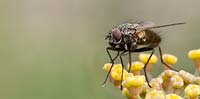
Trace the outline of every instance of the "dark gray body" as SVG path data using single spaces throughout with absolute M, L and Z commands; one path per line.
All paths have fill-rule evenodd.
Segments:
M 158 45 L 161 41 L 161 40 L 160 36 L 153 31 L 146 28 L 153 27 L 153 24 L 152 26 L 148 25 L 148 27 L 143 24 L 136 23 L 136 24 L 129 23 L 125 23 L 115 27 L 113 28 L 116 30 L 118 29 L 119 31 L 114 31 L 114 33 L 111 33 L 110 34 L 109 42 L 110 46 L 114 48 L 118 48 L 125 51 L 132 51 L 138 47 L 140 45 L 144 45 L 148 46 L 152 44 L 154 45 Z M 120 40 L 118 36 L 121 32 L 121 36 Z M 115 33 L 116 32 L 120 32 L 120 33 Z M 118 37 L 118 39 L 114 38 L 117 37 Z

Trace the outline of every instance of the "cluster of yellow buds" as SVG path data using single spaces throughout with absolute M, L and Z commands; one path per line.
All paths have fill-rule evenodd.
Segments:
M 110 70 L 109 79 L 111 83 L 113 83 L 114 86 L 121 91 L 123 95 L 129 99 L 199 99 L 200 97 L 200 75 L 199 77 L 200 71 L 200 49 L 195 49 L 197 50 L 192 50 L 188 52 L 188 57 L 194 61 L 194 65 L 195 70 L 196 70 L 194 74 L 192 74 L 188 72 L 183 70 L 177 71 L 172 70 L 167 68 L 167 66 L 164 66 L 163 72 L 161 74 L 154 78 L 151 76 L 152 66 L 156 63 L 158 59 L 156 55 L 152 55 L 151 60 L 150 58 L 149 62 L 146 67 L 147 78 L 149 79 L 149 83 L 152 87 L 149 87 L 144 75 L 143 75 L 141 71 L 146 63 L 150 55 L 151 54 L 144 53 L 140 53 L 137 61 L 131 63 L 131 68 L 129 63 L 126 68 L 130 68 L 130 72 L 128 72 L 125 68 L 123 69 L 121 64 L 113 64 L 112 70 L 111 68 L 112 64 L 111 63 L 107 63 L 103 66 L 103 70 L 107 72 L 107 74 Z M 163 54 L 162 58 L 163 60 L 168 66 L 175 65 L 177 61 L 178 60 L 176 56 L 169 54 Z M 122 87 L 124 89 L 121 89 L 121 85 Z M 123 77 L 122 75 L 123 72 Z

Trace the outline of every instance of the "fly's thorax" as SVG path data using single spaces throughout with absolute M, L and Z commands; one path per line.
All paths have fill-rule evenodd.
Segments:
M 124 47 L 122 48 L 125 50 L 132 50 L 136 48 L 137 46 L 137 38 L 132 35 L 136 32 L 136 27 L 140 24 L 125 23 L 123 24 L 118 26 L 118 28 L 122 34 L 122 40 L 121 38 L 120 48 Z
M 137 24 L 127 23 L 123 23 L 125 24 L 120 25 L 117 27 L 120 31 L 122 34 L 126 35 L 134 33 L 136 31 L 135 28 L 139 25 Z
M 137 39 L 136 38 L 131 35 L 133 34 L 123 34 L 122 41 L 124 43 L 120 43 L 123 44 L 125 50 L 132 50 L 136 48 L 137 44 L 136 41 L 137 43 Z

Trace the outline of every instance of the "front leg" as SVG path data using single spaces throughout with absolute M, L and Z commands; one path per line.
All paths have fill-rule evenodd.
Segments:
M 114 66 L 114 62 L 117 58 L 119 55 L 120 49 L 110 48 L 112 47 L 107 47 L 106 50 L 112 64 L 109 70 L 103 83 L 102 82 L 102 86 L 105 86 L 106 83 L 111 71 L 113 66 Z M 117 55 L 112 59 L 112 57 L 109 51 L 109 50 L 116 51 L 117 51 Z
M 120 90 L 123 90 L 122 81 L 123 81 L 124 69 L 124 65 L 122 57 L 122 55 L 120 55 L 120 59 L 122 67 L 122 73 L 121 71 L 122 75 L 121 73 L 121 79 Z

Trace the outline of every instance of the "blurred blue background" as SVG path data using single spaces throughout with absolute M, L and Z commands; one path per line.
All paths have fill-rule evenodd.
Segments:
M 81 99 L 120 99 L 124 98 L 119 91 L 114 88 L 108 83 L 106 87 L 102 89 L 101 84 L 105 77 L 106 73 L 101 69 L 104 63 L 109 62 L 105 49 L 108 45 L 104 39 L 109 30 L 114 26 L 121 23 L 126 22 L 142 20 L 149 20 L 155 22 L 155 24 L 160 25 L 178 22 L 188 22 L 184 25 L 157 29 L 155 31 L 161 32 L 160 34 L 163 39 L 161 44 L 164 53 L 170 53 L 175 55 L 179 58 L 176 68 L 194 72 L 192 61 L 187 58 L 187 52 L 191 49 L 200 48 L 200 27 L 199 0 L 188 1 L 186 0 L 136 0 L 1 0 L 0 3 L 0 98 L 3 99 Z M 161 72 L 161 71 L 155 69 L 162 69 L 160 62 L 154 67 L 153 75 L 155 76 Z M 137 60 L 137 54 L 134 54 L 134 60 Z

